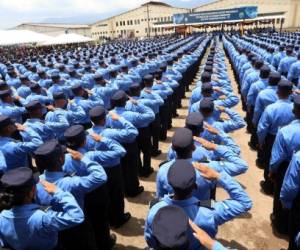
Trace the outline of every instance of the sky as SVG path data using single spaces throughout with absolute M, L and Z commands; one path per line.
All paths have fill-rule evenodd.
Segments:
M 139 6 L 144 3 L 150 0 L 0 0 L 0 29 L 11 28 L 21 23 L 28 22 L 53 22 L 76 23 L 91 23 Z M 174 6 L 192 8 L 214 0 L 160 0 Z

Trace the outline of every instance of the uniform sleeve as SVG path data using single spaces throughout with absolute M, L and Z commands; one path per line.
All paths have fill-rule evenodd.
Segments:
M 274 173 L 276 173 L 279 166 L 286 158 L 286 152 L 287 152 L 285 143 L 282 132 L 283 131 L 279 130 L 276 136 L 275 141 L 273 145 L 271 156 L 270 165 L 270 171 Z
M 239 99 L 238 96 L 237 96 L 233 94 L 229 94 L 224 100 L 216 100 L 217 105 L 222 106 L 228 108 L 229 108 L 233 107 L 239 103 Z
M 223 128 L 224 132 L 228 133 L 239 129 L 245 127 L 246 124 L 245 123 L 242 117 L 236 112 L 228 108 L 226 108 L 225 111 L 229 116 L 230 118 L 230 120 L 226 121 L 223 122 Z
M 236 154 L 232 151 L 227 148 L 226 146 L 218 145 L 216 151 L 214 152 L 215 156 L 222 159 L 224 161 L 221 161 L 217 162 L 220 167 L 221 172 L 222 170 L 224 171 L 231 176 L 236 176 L 246 172 L 248 170 L 248 166 L 247 163 Z
M 122 142 L 126 140 L 134 138 L 138 135 L 138 131 L 134 125 L 133 124 L 122 117 L 120 117 L 119 123 L 121 124 L 122 128 L 113 128 L 114 131 L 111 133 L 109 135 L 110 138 L 115 140 L 119 142 Z
M 226 190 L 230 197 L 229 199 L 219 202 L 214 203 L 214 215 L 215 221 L 217 225 L 221 225 L 230 220 L 246 212 L 251 209 L 252 205 L 252 201 L 248 195 L 240 185 L 240 184 L 227 174 L 224 172 L 222 172 L 218 181 L 218 184 Z
M 269 129 L 271 124 L 271 120 L 269 116 L 268 109 L 266 109 L 263 113 L 259 121 L 257 129 L 257 134 L 259 143 L 261 146 L 264 142 Z
M 220 131 L 219 134 L 218 136 L 217 134 L 217 138 L 220 143 L 217 144 L 221 144 L 226 146 L 235 153 L 239 155 L 241 151 L 240 148 L 229 135 L 224 132 Z
M 68 115 L 69 113 L 71 117 L 73 122 L 76 121 L 81 121 L 85 119 L 87 115 L 86 114 L 83 108 L 77 105 L 76 105 L 70 104 L 72 105 L 69 105 Z
M 261 97 L 259 94 L 256 100 L 253 116 L 252 122 L 254 126 L 258 126 L 257 125 L 262 114 L 264 110 L 264 107 L 262 103 Z
M 220 242 L 216 241 L 215 241 L 213 245 L 212 250 L 228 250 L 228 248 L 225 248 Z
M 106 163 L 113 159 L 123 157 L 126 153 L 126 151 L 117 141 L 106 138 L 102 138 L 102 140 L 99 144 L 98 142 L 96 145 L 96 151 L 90 151 L 89 153 L 93 156 L 93 160 L 102 164 Z M 98 147 L 97 144 L 99 145 Z
M 138 104 L 137 107 L 138 114 L 133 115 L 133 121 L 132 123 L 138 127 L 141 122 L 144 123 L 150 123 L 155 120 L 155 115 L 151 108 L 144 106 L 146 105 Z
M 56 131 L 60 131 L 65 130 L 69 127 L 69 123 L 65 116 L 63 114 L 57 113 L 56 116 L 56 121 L 58 122 L 51 121 L 46 118 L 46 125 L 50 130 L 55 132 Z
M 299 193 L 300 189 L 299 184 L 300 186 L 300 166 L 299 161 L 296 154 L 293 158 L 286 172 L 282 187 L 281 189 L 280 198 L 284 206 L 285 207 L 290 209 L 292 207 L 293 201 Z
M 21 153 L 30 153 L 36 150 L 43 142 L 40 136 L 33 130 L 29 128 L 26 128 L 26 131 L 22 131 L 21 134 L 24 140 L 24 142 L 19 142 L 15 143 L 14 152 L 15 150 L 16 154 Z M 30 138 L 30 141 L 28 140 L 29 141 L 26 140 Z
M 73 196 L 69 192 L 65 192 L 58 190 L 53 196 L 53 201 L 52 199 L 53 204 L 57 206 L 62 208 L 62 211 L 57 212 L 57 211 L 50 210 L 43 215 L 42 219 L 42 223 L 41 228 L 47 233 L 51 233 L 67 229 L 83 222 L 84 218 L 83 212 Z
M 5 158 L 2 152 L 0 152 L 0 173 L 4 173 L 6 171 L 7 167 Z
M 77 190 L 78 192 L 82 192 L 86 193 L 90 192 L 100 186 L 107 182 L 107 176 L 102 166 L 98 163 L 89 159 L 88 155 L 85 155 L 81 161 L 81 164 L 86 168 L 87 174 L 86 176 L 82 176 L 80 177 L 76 176 L 72 178 L 71 179 L 72 182 L 68 183 L 72 186 L 72 190 Z
M 254 82 L 251 86 L 247 95 L 247 105 L 248 107 L 256 105 L 255 104 L 255 87 Z

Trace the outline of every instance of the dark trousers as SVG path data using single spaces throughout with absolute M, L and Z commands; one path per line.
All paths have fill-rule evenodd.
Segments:
M 85 218 L 85 221 L 79 225 L 59 232 L 58 239 L 58 249 L 71 250 L 80 250 L 84 249 L 91 250 L 97 250 L 96 241 L 95 242 L 95 237 L 92 226 L 88 218 Z
M 169 124 L 169 117 L 170 119 L 169 110 L 169 103 L 168 99 L 166 99 L 164 105 L 161 106 L 160 109 L 159 113 L 160 117 L 160 139 L 166 139 L 167 137 L 167 132 Z
M 261 150 L 258 151 L 258 156 L 262 165 L 264 168 L 264 177 L 266 184 L 267 185 L 271 188 L 273 188 L 273 183 L 269 178 L 269 166 L 272 150 L 273 145 L 275 140 L 276 135 L 267 134 L 266 138 Z
M 108 191 L 107 184 L 105 184 L 93 191 L 87 194 L 85 198 L 85 214 L 89 220 L 91 225 L 92 226 L 97 247 L 98 250 L 111 250 L 111 243 L 109 224 L 109 196 Z
M 273 207 L 274 225 L 277 231 L 282 234 L 287 234 L 288 232 L 288 227 L 289 211 L 283 208 L 282 204 L 280 200 L 280 194 L 283 181 L 289 162 L 283 162 L 279 167 L 278 171 L 276 175 L 274 186 L 274 192 Z
M 150 124 L 150 128 L 152 143 L 152 151 L 158 151 L 159 147 L 159 141 L 161 130 L 161 121 L 159 113 L 158 112 L 155 116 L 155 120 Z
M 289 219 L 289 246 L 288 250 L 300 250 L 300 247 L 297 247 L 295 243 L 295 238 L 300 231 L 300 196 L 299 193 L 297 197 L 293 202 L 292 209 L 290 210 Z
M 178 105 L 179 99 L 180 101 L 179 92 L 179 87 L 175 87 L 177 88 L 173 89 L 174 93 L 173 91 L 172 98 L 172 116 L 175 116 L 177 112 Z
M 129 195 L 136 192 L 140 185 L 138 176 L 139 164 L 139 152 L 138 145 L 136 141 L 135 141 L 131 143 L 122 144 L 126 151 L 126 155 L 121 159 L 122 171 L 124 183 L 124 187 L 125 193 Z
M 123 181 L 122 170 L 120 165 L 117 165 L 117 166 L 106 168 L 105 169 L 108 179 L 107 184 L 110 203 L 109 210 L 109 220 L 111 225 L 117 225 L 122 219 L 124 215 L 124 188 Z
M 252 121 L 254 109 L 253 105 L 252 107 L 251 105 L 250 112 L 248 110 L 246 114 L 246 118 L 245 120 L 247 124 L 247 131 L 251 133 L 253 133 L 253 125 Z
M 137 139 L 139 150 L 139 157 L 141 152 L 143 153 L 143 163 L 141 159 L 140 157 L 140 162 L 139 167 L 140 165 L 140 171 L 149 169 L 151 166 L 151 157 L 152 149 L 151 134 L 149 126 L 144 128 L 138 128 L 139 134 L 137 138 Z

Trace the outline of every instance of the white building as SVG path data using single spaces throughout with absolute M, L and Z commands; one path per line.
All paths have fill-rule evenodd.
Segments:
M 142 5 L 139 7 L 134 9 L 112 17 L 97 22 L 91 25 L 91 33 L 93 38 L 110 37 L 110 38 L 129 37 L 143 37 L 159 35 L 173 33 L 175 29 L 159 28 L 154 27 L 154 23 L 173 23 L 173 14 L 180 13 L 185 13 L 190 12 L 190 9 L 184 8 L 177 8 L 161 2 L 152 2 L 152 1 Z
M 53 36 L 62 35 L 60 34 L 74 33 L 86 36 L 91 36 L 90 31 L 90 27 L 89 25 L 73 24 L 61 24 L 41 23 L 23 23 L 13 28 L 13 29 L 24 30 L 29 30 L 48 35 Z
M 192 10 L 194 12 L 208 11 L 225 9 L 229 9 L 247 6 L 258 6 L 258 20 L 261 20 L 270 18 L 275 20 L 275 24 L 276 28 L 279 28 L 281 24 L 281 19 L 283 19 L 283 28 L 300 28 L 300 0 L 217 0 L 210 3 L 204 4 Z

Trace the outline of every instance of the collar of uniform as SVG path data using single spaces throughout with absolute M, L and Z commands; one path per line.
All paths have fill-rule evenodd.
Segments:
M 94 132 L 98 134 L 102 134 L 101 133 L 105 128 L 106 130 L 106 125 L 104 126 L 93 126 L 91 130 L 89 131 Z
M 52 172 L 45 170 L 43 175 L 45 176 L 45 180 L 52 183 L 53 182 L 54 182 L 64 177 L 65 175 L 65 173 L 63 172 Z
M 37 118 L 29 118 L 29 120 L 28 118 L 26 122 L 34 123 L 38 122 L 43 123 L 43 121 L 41 119 Z
M 282 103 L 292 103 L 290 99 L 278 99 L 277 102 Z
M 296 124 L 300 123 L 300 119 L 295 119 L 295 120 L 290 123 L 292 124 Z
M 115 107 L 115 110 L 118 111 L 126 111 L 125 107 Z
M 9 210 L 6 210 L 2 211 L 1 215 L 4 217 L 9 218 L 21 218 L 26 217 L 31 214 L 32 214 L 32 212 L 40 208 L 40 206 L 36 204 L 32 203 L 30 204 L 28 204 L 20 206 L 16 206 Z
M 187 207 L 193 205 L 198 204 L 199 200 L 197 198 L 193 197 L 193 196 L 187 199 L 183 200 L 176 200 L 172 199 L 171 195 L 165 195 L 163 199 L 168 205 L 175 205 L 181 207 Z
M 277 86 L 273 86 L 269 85 L 265 88 L 270 89 L 272 89 L 276 90 L 277 88 Z

